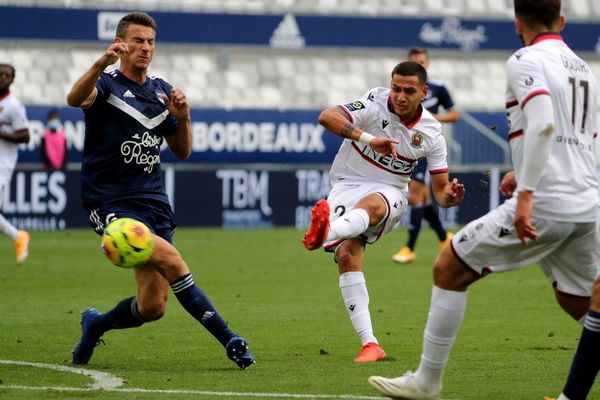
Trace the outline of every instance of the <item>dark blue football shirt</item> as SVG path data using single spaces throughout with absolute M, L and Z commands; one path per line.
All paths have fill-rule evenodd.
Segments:
M 81 193 L 83 206 L 88 209 L 96 208 L 103 203 L 128 198 L 145 198 L 169 202 L 163 186 L 160 164 L 160 148 L 165 136 L 174 133 L 177 127 L 176 118 L 170 115 L 160 95 L 165 94 L 170 97 L 171 85 L 159 78 L 149 77 L 143 85 L 129 79 L 119 71 L 115 70 L 101 75 L 96 84 L 98 94 L 92 105 L 84 110 L 86 128 L 81 175 L 82 179 Z
M 454 107 L 454 103 L 447 89 L 442 81 L 433 79 L 427 80 L 427 85 L 429 89 L 428 93 L 426 97 L 421 104 L 430 112 L 434 114 L 439 114 L 439 107 L 442 106 L 446 111 Z

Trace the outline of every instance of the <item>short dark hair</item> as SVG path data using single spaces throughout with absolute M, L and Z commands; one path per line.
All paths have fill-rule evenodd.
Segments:
M 408 50 L 408 54 L 407 55 L 409 59 L 412 55 L 425 54 L 428 58 L 428 51 L 427 49 L 423 47 L 415 46 L 416 47 L 412 47 Z
M 411 61 L 405 61 L 400 63 L 395 66 L 392 72 L 392 79 L 394 75 L 409 76 L 417 76 L 420 84 L 425 85 L 427 81 L 427 72 L 425 68 L 421 64 Z
M 514 5 L 515 15 L 523 19 L 526 24 L 535 26 L 538 25 L 542 25 L 547 28 L 550 28 L 560 18 L 561 6 L 561 0 L 514 0 Z
M 15 77 L 15 69 L 13 65 L 6 63 L 0 63 L 0 67 L 1 67 L 9 68 L 11 71 L 13 80 Z
M 127 32 L 129 25 L 140 25 L 144 26 L 149 27 L 156 31 L 156 23 L 154 19 L 149 15 L 145 13 L 141 12 L 133 12 L 122 17 L 117 26 L 116 31 L 116 36 L 123 39 Z

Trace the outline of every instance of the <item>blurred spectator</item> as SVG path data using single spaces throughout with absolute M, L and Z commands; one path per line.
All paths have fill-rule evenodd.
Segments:
M 44 169 L 49 170 L 63 170 L 66 165 L 68 157 L 68 152 L 66 139 L 59 113 L 57 109 L 52 109 L 48 111 L 46 126 L 42 137 L 41 148 L 41 158 Z

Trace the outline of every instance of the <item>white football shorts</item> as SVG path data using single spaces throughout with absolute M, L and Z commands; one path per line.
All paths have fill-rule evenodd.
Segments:
M 394 186 L 375 182 L 353 181 L 344 180 L 334 183 L 327 199 L 330 206 L 330 222 L 332 222 L 354 208 L 357 203 L 368 195 L 375 193 L 381 196 L 387 206 L 387 215 L 378 225 L 369 228 L 363 235 L 366 243 L 371 244 L 375 243 L 380 237 L 398 227 L 402 216 L 405 212 L 408 204 L 406 191 Z M 333 252 L 344 240 L 328 241 L 324 245 L 325 251 Z
M 451 242 L 454 253 L 464 265 L 481 275 L 491 272 L 501 272 L 523 268 L 536 262 L 550 282 L 562 293 L 584 297 L 591 296 L 592 284 L 598 273 L 599 261 L 596 222 L 580 223 L 548 220 L 532 218 L 532 222 L 540 237 L 536 240 L 529 240 L 526 248 L 516 236 L 513 223 L 517 199 L 512 198 L 494 210 L 467 225 L 456 234 Z

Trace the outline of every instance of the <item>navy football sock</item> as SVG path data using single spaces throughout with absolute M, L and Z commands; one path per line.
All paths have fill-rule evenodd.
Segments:
M 585 320 L 584 327 L 571 367 L 567 381 L 562 393 L 571 400 L 582 400 L 586 399 L 589 392 L 594 383 L 595 378 L 600 368 L 600 313 L 595 312 L 590 310 Z
M 423 216 L 423 206 L 412 206 L 410 216 L 410 226 L 408 230 L 408 236 L 409 234 L 407 246 L 412 250 L 414 250 L 419 233 L 421 228 L 421 224 Z
M 235 334 L 230 330 L 225 322 L 220 316 L 208 298 L 197 286 L 194 281 L 191 272 L 171 282 L 171 287 L 175 295 L 185 310 L 197 320 L 224 346 Z
M 138 327 L 146 322 L 140 315 L 137 309 L 137 300 L 135 296 L 124 299 L 120 302 L 111 310 L 103 314 L 95 320 L 91 328 L 92 332 L 98 335 L 98 337 L 102 336 L 106 331 L 113 329 L 121 329 Z
M 424 217 L 428 222 L 430 226 L 436 233 L 440 242 L 446 240 L 446 231 L 443 226 L 439 218 L 438 209 L 437 211 L 437 206 L 433 204 L 429 204 L 423 208 Z

